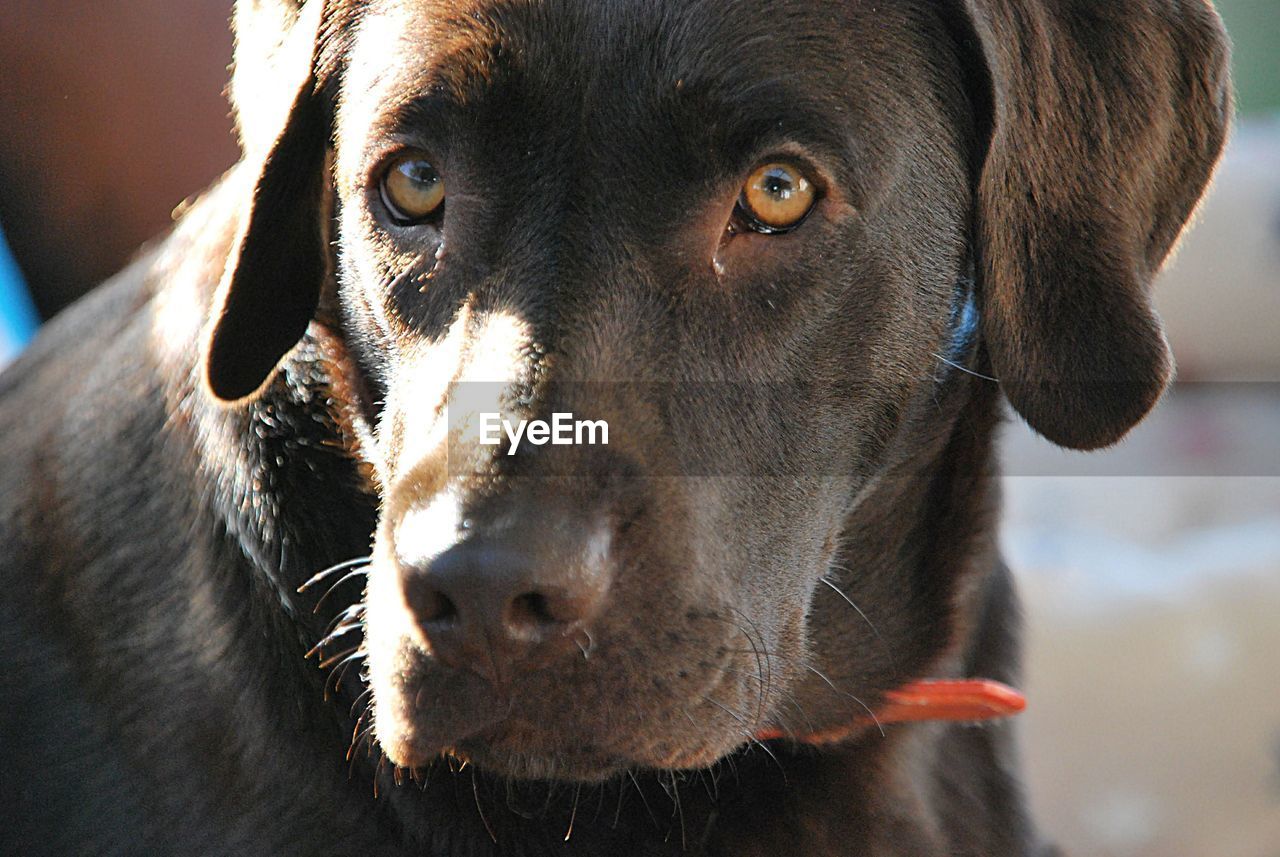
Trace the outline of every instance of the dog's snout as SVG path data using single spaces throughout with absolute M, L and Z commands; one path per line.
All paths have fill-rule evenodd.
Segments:
M 449 666 L 471 670 L 501 685 L 513 670 L 541 667 L 567 651 L 574 651 L 591 637 L 587 627 L 602 607 L 609 583 L 601 563 L 592 563 L 560 551 L 544 552 L 530 546 L 461 544 L 424 563 L 402 562 L 400 571 L 405 600 L 433 655 Z

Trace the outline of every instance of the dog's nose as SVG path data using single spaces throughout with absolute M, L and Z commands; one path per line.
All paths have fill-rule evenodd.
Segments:
M 467 544 L 452 547 L 425 564 L 401 563 L 401 580 L 406 601 L 434 655 L 449 666 L 470 669 L 501 686 L 515 670 L 544 666 L 560 654 L 581 649 L 585 655 L 590 647 L 589 623 L 600 610 L 608 588 L 608 575 L 591 557 L 530 548 L 522 550 L 519 544 Z

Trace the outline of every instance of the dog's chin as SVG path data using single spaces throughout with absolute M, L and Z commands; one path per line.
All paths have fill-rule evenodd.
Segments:
M 733 738 L 726 735 L 725 741 L 685 747 L 673 736 L 645 740 L 642 736 L 619 736 L 607 745 L 594 743 L 577 736 L 548 734 L 524 724 L 500 723 L 445 745 L 426 737 L 425 733 L 414 729 L 380 738 L 389 761 L 402 767 L 417 768 L 450 758 L 473 765 L 478 769 L 505 779 L 524 781 L 604 782 L 634 769 L 691 770 L 708 767 L 738 748 Z
M 448 754 L 475 765 L 478 769 L 509 780 L 526 781 L 561 781 L 591 783 L 607 781 L 632 768 L 637 767 L 637 763 L 624 757 L 593 751 L 588 748 L 577 748 L 554 753 L 526 751 L 483 740 L 471 740 L 451 749 Z

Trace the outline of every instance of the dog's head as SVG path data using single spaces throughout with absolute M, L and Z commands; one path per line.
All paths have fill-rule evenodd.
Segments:
M 978 382 L 952 365 L 994 374 L 1015 409 L 1040 433 L 1068 447 L 1091 448 L 1115 442 L 1155 403 L 1170 376 L 1170 358 L 1146 291 L 1199 197 L 1221 147 L 1228 104 L 1220 24 L 1207 2 L 942 2 L 482 0 L 311 0 L 303 6 L 241 0 L 235 96 L 247 158 L 260 172 L 205 348 L 209 392 L 230 405 L 263 394 L 278 364 L 318 316 L 342 329 L 351 420 L 382 504 L 367 592 L 366 640 L 378 738 L 394 763 L 417 766 L 447 748 L 507 775 L 595 778 L 625 766 L 698 767 L 719 759 L 766 725 L 803 729 L 843 721 L 948 646 L 958 580 L 923 580 L 906 559 L 928 536 L 915 495 L 892 477 L 937 459 Z M 490 410 L 513 422 L 564 413 L 608 423 L 609 444 L 478 443 Z

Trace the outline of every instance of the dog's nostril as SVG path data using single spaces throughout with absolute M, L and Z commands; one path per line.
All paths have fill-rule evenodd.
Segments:
M 536 592 L 528 592 L 514 598 L 509 606 L 507 619 L 510 625 L 516 628 L 532 630 L 549 625 L 560 624 L 563 620 L 554 614 L 550 601 L 544 594 Z
M 601 559 L 593 555 L 585 559 L 572 554 L 566 562 L 563 548 L 549 557 L 541 556 L 536 539 L 527 536 L 520 544 L 473 537 L 421 563 L 399 562 L 401 592 L 416 629 L 415 644 L 445 667 L 470 670 L 500 684 L 513 668 L 536 669 L 580 648 L 582 633 L 602 607 L 610 579 Z
M 458 616 L 458 610 L 453 601 L 441 591 L 434 589 L 427 589 L 418 597 L 417 610 L 419 620 L 424 623 L 440 623 L 456 621 Z

